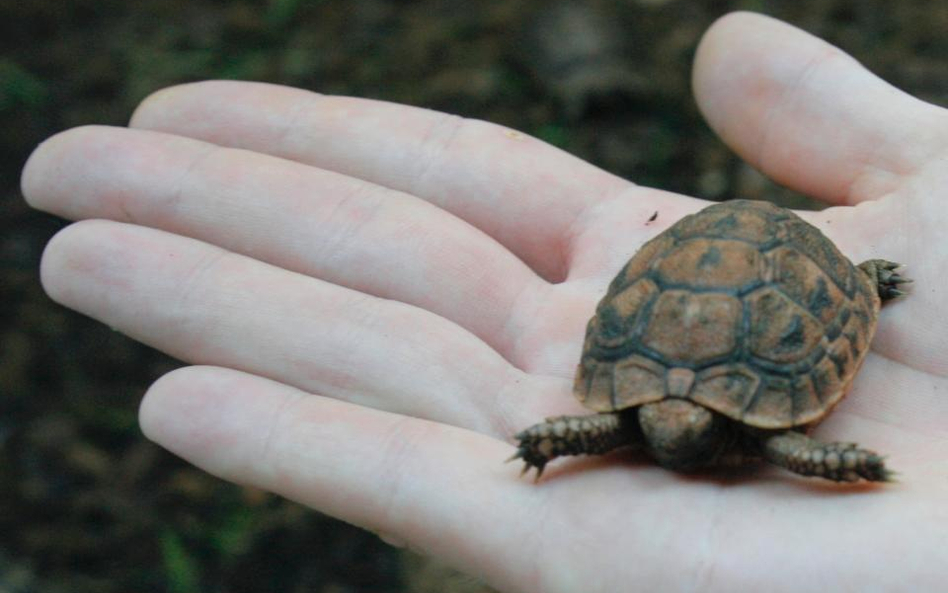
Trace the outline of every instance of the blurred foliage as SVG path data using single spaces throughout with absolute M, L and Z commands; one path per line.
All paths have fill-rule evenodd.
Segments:
M 200 590 L 199 570 L 196 559 L 193 558 L 178 536 L 173 531 L 165 530 L 160 534 L 160 544 L 165 570 L 167 588 L 170 593 L 186 593 Z
M 585 102 L 582 85 L 571 87 L 550 73 L 571 58 L 530 39 L 559 2 L 430 0 L 0 0 L 0 312 L 0 591 L 85 592 L 151 591 L 364 592 L 444 590 L 448 586 L 414 564 L 404 579 L 401 555 L 371 535 L 262 492 L 223 483 L 190 467 L 143 440 L 136 423 L 137 402 L 150 382 L 179 363 L 52 303 L 41 291 L 37 272 L 43 245 L 66 222 L 28 209 L 18 191 L 18 176 L 27 155 L 39 142 L 62 129 L 85 124 L 123 125 L 142 98 L 165 86 L 208 78 L 260 80 L 331 93 L 376 97 L 490 120 L 527 132 L 637 182 L 717 200 L 736 195 L 807 205 L 801 197 L 779 188 L 733 157 L 703 124 L 689 94 L 690 61 L 700 35 L 715 18 L 733 9 L 753 9 L 787 20 L 840 45 L 886 79 L 929 101 L 948 103 L 948 4 L 941 1 L 839 0 L 613 0 L 565 3 L 600 15 L 620 32 L 615 44 L 604 43 L 604 61 L 614 60 L 622 97 L 598 96 Z M 576 73 L 578 77 L 603 65 L 594 59 Z
M 0 59 L 0 111 L 10 110 L 19 107 L 38 109 L 47 101 L 48 91 L 44 82 L 14 62 L 4 59 Z

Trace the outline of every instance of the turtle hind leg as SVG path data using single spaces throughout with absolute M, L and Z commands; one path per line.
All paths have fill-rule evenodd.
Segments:
M 544 422 L 531 426 L 514 436 L 518 441 L 518 450 L 508 461 L 522 459 L 525 463 L 522 474 L 533 468 L 537 469 L 536 480 L 538 480 L 548 462 L 557 457 L 567 455 L 594 454 L 603 454 L 623 446 L 634 444 L 637 440 L 621 414 L 617 413 L 577 416 L 565 416 L 549 418 Z
M 856 266 L 868 275 L 875 285 L 879 296 L 883 302 L 887 301 L 907 293 L 899 287 L 913 281 L 901 275 L 895 271 L 902 265 L 888 260 L 874 259 L 862 263 Z
M 862 449 L 853 443 L 823 443 L 798 432 L 789 431 L 765 438 L 762 444 L 764 458 L 769 462 L 801 475 L 808 476 L 815 476 L 839 482 L 855 482 L 861 480 L 880 482 L 888 482 L 893 480 L 893 473 L 885 467 L 884 458 L 872 451 Z

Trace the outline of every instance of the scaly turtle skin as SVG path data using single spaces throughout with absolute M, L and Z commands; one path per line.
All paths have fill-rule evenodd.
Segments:
M 622 446 L 641 446 L 663 467 L 685 471 L 719 463 L 761 458 L 799 474 L 839 481 L 887 481 L 892 476 L 879 455 L 848 443 L 821 443 L 805 435 L 843 398 L 868 350 L 882 302 L 904 294 L 898 286 L 910 281 L 895 272 L 899 264 L 874 259 L 855 266 L 818 230 L 788 210 L 763 202 L 736 200 L 709 207 L 684 218 L 644 245 L 616 276 L 589 323 L 574 386 L 575 396 L 596 415 L 553 418 L 518 433 L 519 447 L 515 456 L 541 474 L 547 462 L 560 455 L 601 454 Z

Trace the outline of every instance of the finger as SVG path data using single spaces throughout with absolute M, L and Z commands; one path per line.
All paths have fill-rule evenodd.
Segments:
M 627 190 L 629 184 L 542 142 L 503 127 L 426 110 L 365 99 L 324 96 L 286 87 L 244 82 L 217 81 L 173 87 L 152 95 L 137 110 L 130 125 L 193 137 L 222 145 L 245 148 L 315 165 L 418 196 L 458 216 L 491 235 L 544 276 L 556 279 L 564 278 L 570 226 L 589 205 Z
M 192 363 L 226 366 L 269 377 L 298 388 L 370 406 L 437 420 L 497 435 L 512 434 L 546 405 L 562 405 L 568 398 L 549 397 L 567 386 L 522 374 L 481 341 L 451 322 L 415 307 L 370 296 L 287 271 L 194 240 L 143 227 L 106 221 L 85 221 L 65 229 L 51 241 L 44 254 L 41 271 L 45 289 L 57 301 L 97 319 L 138 340 Z
M 305 394 L 295 389 L 257 377 L 214 367 L 192 367 L 173 372 L 155 383 L 144 398 L 140 413 L 142 429 L 149 438 L 211 473 L 228 480 L 264 488 L 361 527 L 380 533 L 387 539 L 435 555 L 472 574 L 482 575 L 503 590 L 526 590 L 522 575 L 529 572 L 519 562 L 499 562 L 496 550 L 507 550 L 520 559 L 525 555 L 539 501 L 531 482 L 517 480 L 515 467 L 501 463 L 513 448 L 501 442 L 472 432 L 409 417 L 395 415 Z
M 312 396 L 274 382 L 226 369 L 192 367 L 171 373 L 154 384 L 141 404 L 141 427 L 149 438 L 211 473 L 228 480 L 264 488 L 437 557 L 506 591 L 580 591 L 604 578 L 597 590 L 661 590 L 668 585 L 685 590 L 758 590 L 765 580 L 783 592 L 798 589 L 801 570 L 808 566 L 818 579 L 839 578 L 839 561 L 828 560 L 806 544 L 821 540 L 844 556 L 842 566 L 858 567 L 860 558 L 878 547 L 867 534 L 878 527 L 866 518 L 886 516 L 899 522 L 896 506 L 914 510 L 910 519 L 928 527 L 921 537 L 937 540 L 940 524 L 922 520 L 944 488 L 941 483 L 884 492 L 830 492 L 816 484 L 804 484 L 788 475 L 726 478 L 724 482 L 698 477 L 683 478 L 654 466 L 632 467 L 611 461 L 570 474 L 568 470 L 538 486 L 516 477 L 517 468 L 499 463 L 513 448 L 477 433 Z M 764 550 L 787 561 L 790 569 L 747 571 L 747 559 Z M 888 530 L 900 539 L 893 549 L 909 549 L 919 536 L 917 529 Z M 785 513 L 773 514 L 772 501 L 793 501 Z M 873 582 L 893 583 L 883 565 Z M 768 544 L 774 529 L 789 538 Z M 675 571 L 668 568 L 669 549 L 677 559 Z M 668 508 L 676 508 L 674 520 L 668 521 Z M 826 525 L 829 515 L 837 518 L 835 527 Z M 712 575 L 708 565 L 724 567 Z M 931 464 L 931 477 L 942 466 Z M 631 556 L 642 561 L 622 563 Z M 860 575 L 844 573 L 850 581 Z
M 514 346 L 519 338 L 515 321 L 518 302 L 530 301 L 547 285 L 526 266 L 488 236 L 446 212 L 412 196 L 346 176 L 259 153 L 224 148 L 192 139 L 147 131 L 88 126 L 61 133 L 37 148 L 22 174 L 24 195 L 33 206 L 70 219 L 104 218 L 132 222 L 199 239 L 272 264 L 384 298 L 402 301 L 434 312 L 460 324 L 504 354 L 515 360 Z
M 699 47 L 694 66 L 694 89 L 700 107 L 711 126 L 746 160 L 777 181 L 792 188 L 833 203 L 850 204 L 892 193 L 906 177 L 937 155 L 945 153 L 948 124 L 943 110 L 915 99 L 885 83 L 841 51 L 808 34 L 771 18 L 749 13 L 737 13 L 724 17 L 709 29 Z

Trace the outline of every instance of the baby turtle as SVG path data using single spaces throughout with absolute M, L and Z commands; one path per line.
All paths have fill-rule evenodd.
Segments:
M 548 461 L 562 455 L 601 454 L 623 446 L 641 446 L 663 467 L 681 471 L 760 458 L 799 474 L 842 482 L 890 480 L 882 456 L 851 443 L 823 443 L 807 436 L 808 430 L 825 417 L 844 396 L 868 350 L 882 303 L 903 294 L 899 286 L 910 281 L 895 271 L 900 265 L 876 258 L 855 266 L 818 230 L 788 210 L 763 202 L 736 200 L 711 206 L 678 222 L 640 248 L 613 281 L 588 324 L 582 356 L 575 379 L 574 392 L 583 405 L 599 414 L 548 419 L 517 434 L 519 448 L 513 459 L 521 458 L 540 475 Z

